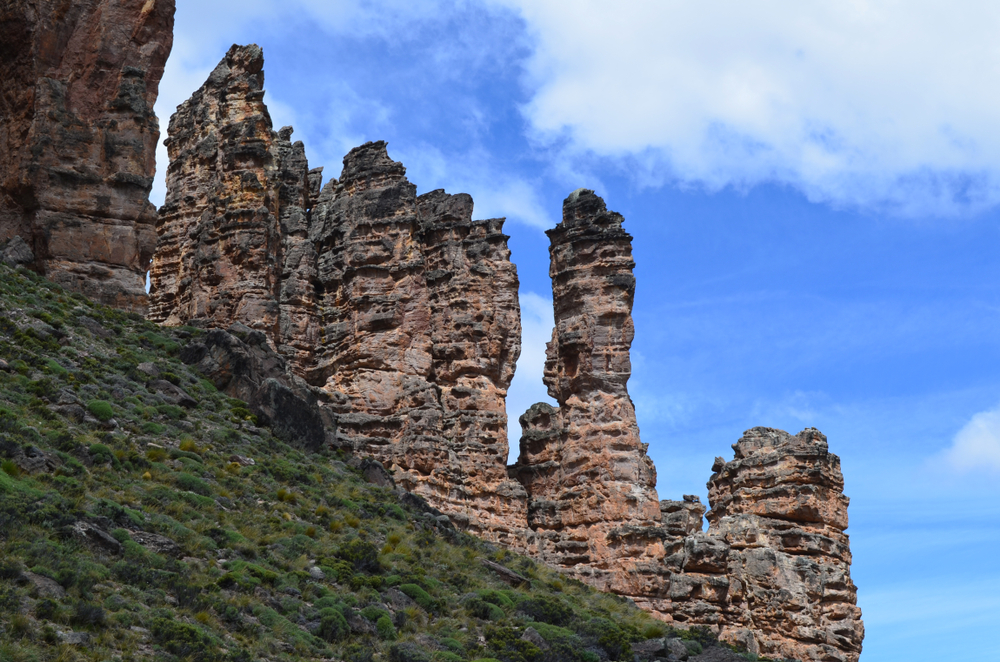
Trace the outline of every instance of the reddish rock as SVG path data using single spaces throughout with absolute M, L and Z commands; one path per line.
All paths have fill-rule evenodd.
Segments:
M 548 232 L 556 325 L 547 348 L 544 380 L 559 408 L 536 404 L 521 420 L 524 431 L 518 463 L 510 470 L 527 489 L 529 500 L 528 526 L 536 531 L 538 556 L 601 588 L 630 596 L 646 594 L 663 551 L 659 543 L 660 506 L 655 489 L 655 469 L 641 442 L 633 406 L 626 387 L 631 370 L 629 352 L 634 333 L 631 314 L 635 285 L 630 235 L 622 228 L 623 217 L 606 209 L 603 200 L 587 189 L 572 193 L 564 203 L 562 223 Z
M 233 46 L 199 90 L 179 107 L 170 120 L 166 144 L 170 158 L 166 176 L 167 195 L 157 223 L 158 243 L 152 267 L 149 318 L 167 325 L 195 322 L 222 329 L 237 321 L 262 332 L 273 342 L 278 335 L 280 311 L 278 303 L 281 271 L 281 238 L 277 216 L 278 198 L 273 180 L 280 165 L 274 153 L 275 134 L 263 98 L 263 55 L 259 46 Z
M 519 484 L 506 477 L 506 420 L 504 401 L 520 349 L 520 330 L 516 271 L 510 262 L 501 220 L 471 221 L 472 198 L 435 191 L 419 198 L 402 165 L 389 159 L 384 142 L 365 144 L 346 155 L 341 180 L 325 188 L 312 212 L 310 238 L 317 247 L 318 281 L 322 294 L 322 337 L 315 374 L 324 376 L 326 390 L 341 397 L 338 406 L 340 439 L 359 452 L 369 453 L 394 470 L 394 478 L 403 488 L 418 493 L 467 528 L 504 541 L 523 531 L 526 494 Z
M 103 303 L 141 312 L 146 310 L 145 275 L 154 249 L 156 212 L 147 199 L 155 170 L 154 157 L 160 129 L 153 111 L 162 70 L 172 44 L 174 0 L 86 0 L 71 3 L 48 0 L 14 0 L 0 9 L 0 243 L 19 235 L 35 254 L 32 267 L 52 280 Z
M 735 459 L 716 464 L 716 471 L 709 483 L 709 534 L 730 546 L 728 566 L 730 581 L 741 585 L 740 595 L 731 597 L 729 603 L 740 602 L 747 613 L 742 621 L 723 622 L 720 633 L 724 640 L 753 642 L 751 649 L 769 657 L 856 662 L 860 656 L 864 631 L 860 610 L 856 605 L 856 589 L 850 577 L 851 555 L 847 533 L 849 500 L 843 493 L 843 479 L 838 456 L 829 453 L 826 437 L 813 427 L 793 436 L 779 429 L 752 428 L 734 445 Z

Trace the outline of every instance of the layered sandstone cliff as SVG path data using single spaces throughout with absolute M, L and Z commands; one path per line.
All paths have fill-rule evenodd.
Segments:
M 291 127 L 274 132 L 263 97 L 263 55 L 259 46 L 233 46 L 205 83 L 171 118 L 168 133 L 167 197 L 157 227 L 160 242 L 153 262 L 150 318 L 165 324 L 192 323 L 224 329 L 237 322 L 264 333 L 270 345 L 286 358 L 293 371 L 327 393 L 325 405 L 338 414 L 338 444 L 377 458 L 395 471 L 397 484 L 427 497 L 470 529 L 512 544 L 525 538 L 526 493 L 519 483 L 508 478 L 505 397 L 521 347 L 516 275 L 500 219 L 472 221 L 472 198 L 435 191 L 418 197 L 401 164 L 390 159 L 384 142 L 367 143 L 346 155 L 342 175 L 321 186 L 321 169 L 309 169 L 302 142 L 290 143 Z
M 372 455 L 394 470 L 397 483 L 428 498 L 476 532 L 494 532 L 497 539 L 507 539 L 523 518 L 526 499 L 522 488 L 506 477 L 506 417 L 504 400 L 521 347 L 516 271 L 510 262 L 501 220 L 471 221 L 472 198 L 436 191 L 418 197 L 401 164 L 389 159 L 384 142 L 363 144 L 346 155 L 341 180 L 326 188 L 313 210 L 309 236 L 318 250 L 318 285 L 322 293 L 322 343 L 317 350 L 317 371 L 329 392 L 339 394 L 339 434 L 355 451 Z
M 720 606 L 723 613 L 741 611 L 739 619 L 721 618 L 721 635 L 736 641 L 754 641 L 763 655 L 809 660 L 858 660 L 865 631 L 856 602 L 856 589 L 850 577 L 851 555 L 847 533 L 849 499 L 845 496 L 839 458 L 829 452 L 826 437 L 813 427 L 793 436 L 781 430 L 754 427 L 734 445 L 735 457 L 730 463 L 717 459 L 709 485 L 709 535 L 729 546 L 726 569 L 732 589 Z
M 851 559 L 847 534 L 847 504 L 838 457 L 828 452 L 826 438 L 813 428 L 796 435 L 766 428 L 752 428 L 734 446 L 737 455 L 731 463 L 717 458 L 709 488 L 709 531 L 703 531 L 704 506 L 694 496 L 656 502 L 655 472 L 642 443 L 626 386 L 630 374 L 629 351 L 633 335 L 631 311 L 635 285 L 630 237 L 622 228 L 622 216 L 609 211 L 593 191 L 581 190 L 566 198 L 562 223 L 549 231 L 555 326 L 547 351 L 544 381 L 559 407 L 538 403 L 521 417 L 522 433 L 519 461 L 509 469 L 528 491 L 528 525 L 536 537 L 528 551 L 592 585 L 631 597 L 637 604 L 679 627 L 707 626 L 724 639 L 769 657 L 857 662 L 864 632 L 849 571 Z
M 642 595 L 644 585 L 655 581 L 655 559 L 661 552 L 654 529 L 662 519 L 655 487 L 655 469 L 641 441 L 627 382 L 631 372 L 629 352 L 634 333 L 631 312 L 635 288 L 630 236 L 622 227 L 623 217 L 607 210 L 603 200 L 590 191 L 581 189 L 570 195 L 564 203 L 562 223 L 547 233 L 551 241 L 550 251 L 556 326 L 547 348 L 544 381 L 559 406 L 536 405 L 521 420 L 525 430 L 518 462 L 510 469 L 529 493 L 528 522 L 538 537 L 534 552 L 548 563 L 559 566 L 598 587 L 634 597 Z
M 57 2 L 53 0 L 15 0 L 0 7 L 0 243 L 19 235 L 35 255 L 31 267 L 57 282 L 101 302 L 129 310 L 146 311 L 145 275 L 155 246 L 156 209 L 147 201 L 155 169 L 154 156 L 160 130 L 153 109 L 164 64 L 171 48 L 174 0 L 85 0 L 78 2 Z

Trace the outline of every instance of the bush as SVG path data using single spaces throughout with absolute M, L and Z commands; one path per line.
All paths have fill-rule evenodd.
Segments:
M 570 607 L 556 598 L 543 596 L 538 598 L 525 600 L 517 606 L 517 611 L 532 620 L 559 626 L 567 625 L 573 618 L 574 612 Z
M 381 572 L 381 565 L 378 558 L 379 552 L 378 548 L 370 542 L 358 538 L 354 538 L 340 547 L 336 553 L 337 557 L 346 561 L 358 572 L 377 573 Z
M 389 616 L 385 615 L 379 618 L 376 622 L 376 629 L 379 637 L 384 640 L 394 640 L 396 637 L 396 631 Z
M 105 612 L 103 608 L 85 601 L 80 601 L 75 606 L 71 621 L 75 625 L 96 627 L 105 625 Z
M 391 646 L 389 653 L 389 662 L 431 662 L 430 656 L 425 651 L 413 644 L 409 643 L 402 643 Z
M 327 642 L 333 642 L 344 638 L 350 634 L 350 628 L 345 618 L 339 609 L 329 607 L 321 609 L 319 613 L 320 619 L 319 636 Z
M 435 603 L 432 597 L 422 588 L 415 584 L 402 584 L 397 588 L 402 592 L 415 601 L 426 611 L 433 611 L 435 607 Z
M 109 402 L 102 400 L 90 400 L 87 405 L 88 410 L 94 417 L 103 422 L 106 422 L 113 417 L 113 410 L 111 405 Z
M 179 657 L 189 658 L 196 662 L 210 662 L 219 658 L 215 639 L 194 625 L 178 622 L 165 618 L 154 618 L 150 630 L 156 642 L 169 652 Z
M 176 482 L 179 488 L 183 490 L 190 491 L 205 496 L 210 496 L 212 492 L 211 487 L 203 480 L 197 477 L 187 473 L 179 473 L 176 478 Z
M 96 443 L 90 445 L 89 452 L 92 462 L 99 464 L 116 463 L 116 459 L 111 449 L 107 445 Z

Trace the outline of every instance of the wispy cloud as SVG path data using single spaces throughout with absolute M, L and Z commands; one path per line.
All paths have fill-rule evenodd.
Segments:
M 961 473 L 977 473 L 996 474 L 1000 473 L 1000 406 L 975 414 L 971 419 L 955 436 L 951 445 L 942 455 L 945 465 L 952 470 Z
M 979 211 L 1000 203 L 1000 136 L 994 129 L 1000 108 L 1000 93 L 992 83 L 1000 74 L 1000 53 L 993 46 L 1000 23 L 1000 6 L 987 2 L 966 2 L 960 12 L 939 3 L 862 0 L 843 3 L 730 2 L 714 1 L 690 3 L 643 0 L 628 3 L 580 2 L 570 11 L 558 0 L 501 0 L 522 14 L 535 45 L 526 82 L 534 94 L 523 110 L 538 141 L 559 146 L 566 159 L 596 155 L 619 161 L 638 183 L 744 189 L 766 181 L 794 185 L 814 201 L 908 215 L 954 215 Z

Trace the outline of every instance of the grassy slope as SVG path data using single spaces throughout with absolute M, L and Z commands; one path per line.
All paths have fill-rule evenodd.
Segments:
M 229 399 L 173 357 L 195 329 L 164 330 L 135 316 L 97 305 L 25 271 L 0 266 L 0 356 L 9 366 L 0 376 L 0 660 L 125 660 L 148 657 L 202 661 L 313 658 L 455 662 L 487 657 L 510 661 L 631 659 L 630 643 L 664 633 L 664 627 L 621 599 L 592 590 L 538 565 L 433 522 L 421 511 L 402 507 L 395 493 L 366 483 L 335 454 L 304 454 L 254 426 L 243 403 Z M 144 386 L 148 377 L 136 368 L 149 361 L 199 402 L 188 410 L 168 404 Z M 96 523 L 123 544 L 119 554 L 97 552 L 72 535 L 69 526 L 82 521 Z M 52 456 L 56 470 L 25 473 L 11 459 L 31 446 Z M 182 551 L 170 558 L 134 542 L 130 531 L 158 533 L 175 541 Z M 482 558 L 501 563 L 530 579 L 514 590 L 481 565 Z M 64 597 L 45 598 L 26 572 L 55 579 L 65 591 Z M 93 415 L 78 423 L 51 408 L 75 399 Z M 547 651 L 520 639 L 531 625 L 549 642 Z M 90 634 L 86 646 L 61 643 L 73 631 Z M 111 334 L 106 339 L 84 327 L 93 319 Z M 251 467 L 232 461 L 235 454 L 255 460 Z

